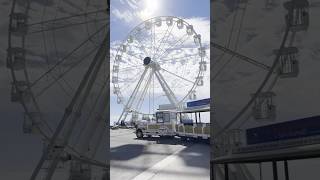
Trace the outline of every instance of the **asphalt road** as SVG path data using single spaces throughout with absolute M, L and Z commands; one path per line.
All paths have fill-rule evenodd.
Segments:
M 134 133 L 134 130 L 123 129 L 111 130 L 110 134 L 111 138 L 110 140 L 111 160 L 111 180 L 156 180 L 160 179 L 173 180 L 179 179 L 190 180 L 210 180 L 209 163 L 210 149 L 208 144 L 192 142 L 183 142 L 178 138 L 168 139 L 157 137 L 141 139 L 137 139 Z

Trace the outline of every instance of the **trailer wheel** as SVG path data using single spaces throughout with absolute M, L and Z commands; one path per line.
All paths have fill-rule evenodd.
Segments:
M 136 135 L 138 139 L 144 138 L 143 137 L 143 133 L 141 129 L 139 129 L 136 131 Z

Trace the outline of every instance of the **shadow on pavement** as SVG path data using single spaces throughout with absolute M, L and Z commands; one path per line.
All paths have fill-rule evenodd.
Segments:
M 143 154 L 144 149 L 145 147 L 144 145 L 136 144 L 126 144 L 128 145 L 124 145 L 113 148 L 110 149 L 110 160 L 120 160 L 124 161 L 127 160 L 132 159 Z
M 188 146 L 195 144 L 200 144 L 209 145 L 209 141 L 208 140 L 192 139 L 182 140 L 181 138 L 177 137 L 162 137 L 154 136 L 152 137 L 145 137 L 141 139 L 135 138 L 135 140 L 148 141 L 155 142 L 157 144 L 177 145 L 181 145 Z
M 157 144 L 170 145 L 182 145 L 186 147 L 180 152 L 176 155 L 184 161 L 187 166 L 191 166 L 201 168 L 208 169 L 209 165 L 210 147 L 206 141 L 190 140 L 183 140 L 177 137 L 173 138 L 167 137 L 146 137 L 142 139 L 135 138 L 135 140 L 140 141 L 148 141 L 152 144 L 129 144 L 116 147 L 110 149 L 111 156 L 111 160 L 122 161 L 126 161 L 138 157 L 142 155 L 155 155 L 168 156 L 172 155 L 172 152 L 154 152 L 146 151 L 147 147 L 153 144 Z

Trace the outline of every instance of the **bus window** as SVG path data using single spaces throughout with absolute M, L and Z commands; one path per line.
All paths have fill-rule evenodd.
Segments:
M 166 112 L 168 113 L 163 113 L 164 117 L 163 116 L 164 122 L 170 122 L 170 113 Z
M 163 119 L 163 112 L 158 112 L 157 111 L 156 116 L 157 123 L 163 123 L 164 122 Z
M 177 120 L 177 113 L 171 112 L 170 115 L 170 119 L 173 120 Z

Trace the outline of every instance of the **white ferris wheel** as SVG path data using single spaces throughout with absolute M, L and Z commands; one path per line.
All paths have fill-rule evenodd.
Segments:
M 109 8 L 108 1 L 94 0 L 65 1 L 61 0 L 46 0 L 42 1 L 20 0 L 13 0 L 9 22 L 7 65 L 12 76 L 11 101 L 23 105 L 23 116 L 22 129 L 24 133 L 39 136 L 44 149 L 39 151 L 40 159 L 31 174 L 30 179 L 103 179 L 109 176 L 109 165 L 104 161 L 100 161 L 103 157 L 106 161 L 105 153 L 108 145 L 106 140 L 109 98 L 108 83 L 109 64 L 107 55 L 109 32 L 108 24 L 109 14 Z
M 214 122 L 216 125 L 212 135 L 215 139 L 215 152 L 217 157 L 226 155 L 230 150 L 231 144 L 235 146 L 239 146 L 244 144 L 244 140 L 238 137 L 243 137 L 245 128 L 275 122 L 280 114 L 277 108 L 282 105 L 276 100 L 282 96 L 286 96 L 286 92 L 280 89 L 281 85 L 289 82 L 298 84 L 301 71 L 307 72 L 301 66 L 302 60 L 299 60 L 299 42 L 297 38 L 301 32 L 307 31 L 309 27 L 309 0 L 289 0 L 281 4 L 277 2 L 267 0 L 263 3 L 259 2 L 241 1 L 234 3 L 227 17 L 221 17 L 226 15 L 222 13 L 216 17 L 216 33 L 211 44 L 215 51 L 213 55 L 214 60 L 211 77 L 211 82 L 214 83 L 215 90 L 213 94 L 215 99 L 215 103 Z M 213 3 L 215 8 L 225 8 L 224 11 L 228 11 L 222 1 Z M 263 20 L 256 18 L 263 15 L 268 14 Z M 268 24 L 263 21 L 272 22 L 281 22 L 278 24 Z M 281 31 L 275 36 L 278 27 L 282 27 Z M 259 11 L 254 11 L 256 7 L 260 7 Z M 276 21 L 269 21 L 276 18 L 281 17 Z
M 125 120 L 130 113 L 133 121 L 137 119 L 139 115 L 144 114 L 144 115 L 154 113 L 155 109 L 160 105 L 166 104 L 168 108 L 183 108 L 183 103 L 190 99 L 196 99 L 196 87 L 204 85 L 204 74 L 207 69 L 207 62 L 205 61 L 206 49 L 201 40 L 201 35 L 196 32 L 196 28 L 181 18 L 169 16 L 162 16 L 149 19 L 141 23 L 131 30 L 119 46 L 114 56 L 111 81 L 113 84 L 113 93 L 117 98 L 117 103 L 123 105 L 123 110 L 118 122 Z

